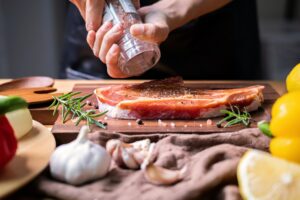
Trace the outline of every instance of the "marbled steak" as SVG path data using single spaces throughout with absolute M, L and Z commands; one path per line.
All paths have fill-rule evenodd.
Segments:
M 205 90 L 185 87 L 183 80 L 179 77 L 173 77 L 167 79 L 150 81 L 139 84 L 115 85 L 102 87 L 95 90 L 99 106 L 100 111 L 108 111 L 107 116 L 114 118 L 129 119 L 194 119 L 216 117 L 222 115 L 219 111 L 230 107 L 230 105 L 244 108 L 249 112 L 257 109 L 263 103 L 263 92 L 264 86 L 258 85 L 248 87 L 232 89 L 212 90 Z

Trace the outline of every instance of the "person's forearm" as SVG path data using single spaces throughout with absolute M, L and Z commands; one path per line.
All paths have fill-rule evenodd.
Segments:
M 230 0 L 161 0 L 154 6 L 158 9 L 162 10 L 166 14 L 170 30 L 173 30 L 185 24 L 194 19 L 211 12 L 216 10 L 224 6 L 230 2 L 232 1 Z

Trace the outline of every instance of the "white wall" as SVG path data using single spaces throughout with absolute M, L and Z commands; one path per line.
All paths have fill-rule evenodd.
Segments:
M 6 55 L 6 47 L 5 38 L 3 37 L 5 33 L 4 28 L 4 24 L 3 11 L 2 13 L 3 8 L 2 1 L 0 1 L 0 77 L 7 76 L 8 74 L 7 62 Z
M 260 30 L 260 34 L 262 49 L 262 65 L 265 70 L 265 78 L 267 79 L 284 80 L 289 72 L 296 64 L 300 62 L 300 1 L 297 0 L 295 10 L 296 16 L 294 20 L 290 21 L 285 19 L 285 8 L 286 0 L 258 0 L 258 5 Z
M 276 19 L 281 18 L 284 16 L 286 1 L 288 0 L 257 0 L 258 7 L 258 11 L 260 19 L 264 20 L 265 19 Z M 296 0 L 296 16 L 299 20 L 300 18 L 300 1 L 298 0 Z
M 0 0 L 0 60 L 5 61 L 0 63 L 0 77 L 15 77 L 37 75 L 46 75 L 56 77 L 57 75 L 60 57 L 63 23 L 63 16 L 64 0 Z

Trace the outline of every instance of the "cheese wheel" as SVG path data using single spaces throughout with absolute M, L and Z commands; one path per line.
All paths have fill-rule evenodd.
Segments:
M 32 117 L 28 108 L 24 108 L 20 109 L 6 113 L 5 115 L 13 129 L 16 137 L 18 139 L 25 135 L 27 133 L 32 129 Z
M 16 110 L 5 113 L 5 115 L 14 131 L 15 137 L 18 139 L 25 135 L 27 133 L 32 129 L 32 117 L 30 112 L 29 109 L 24 107 Z M 2 98 L 8 98 L 5 96 L 0 96 L 0 100 Z

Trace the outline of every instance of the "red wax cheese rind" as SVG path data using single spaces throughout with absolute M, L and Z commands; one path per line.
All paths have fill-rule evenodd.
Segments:
M 0 119 L 0 169 L 4 167 L 14 156 L 16 152 L 17 148 L 17 140 L 14 134 L 13 128 L 11 126 L 9 122 L 5 116 L 1 114 Z

